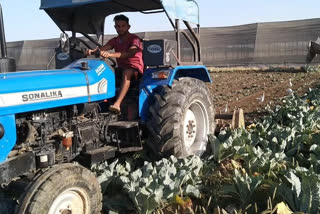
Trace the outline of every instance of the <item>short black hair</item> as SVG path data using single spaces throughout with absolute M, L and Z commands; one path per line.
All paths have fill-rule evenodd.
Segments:
M 129 18 L 127 16 L 120 14 L 122 15 L 119 15 L 115 16 L 113 20 L 114 22 L 117 21 L 126 21 L 129 25 Z

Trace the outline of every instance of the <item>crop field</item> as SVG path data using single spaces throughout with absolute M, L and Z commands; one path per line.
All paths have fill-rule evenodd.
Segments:
M 209 135 L 208 152 L 202 157 L 189 157 L 178 159 L 172 156 L 168 159 L 154 160 L 148 149 L 138 153 L 100 164 L 92 168 L 99 180 L 103 193 L 103 213 L 176 214 L 188 214 L 197 213 L 202 214 L 243 213 L 276 213 L 280 214 L 299 213 L 320 213 L 320 77 L 320 73 L 317 67 L 290 68 L 273 69 L 230 69 L 220 70 L 212 67 L 211 77 L 214 83 L 208 86 L 214 98 L 217 113 L 230 113 L 237 108 L 241 108 L 245 111 L 246 129 L 231 130 L 227 125 L 219 129 L 216 135 Z M 0 214 L 11 214 L 17 201 L 11 194 L 1 191 L 0 196 Z
M 214 97 L 214 101 L 217 113 L 224 113 L 227 105 L 227 112 L 232 113 L 234 109 L 241 108 L 244 110 L 245 116 L 247 123 L 251 123 L 254 118 L 264 115 L 265 109 L 268 106 L 273 107 L 276 105 L 281 104 L 281 98 L 282 98 L 290 93 L 289 89 L 301 96 L 311 88 L 315 87 L 320 84 L 320 75 L 318 67 L 274 67 L 261 66 L 259 67 L 245 67 L 223 68 L 209 68 L 213 82 L 213 84 L 208 85 L 209 88 Z M 265 93 L 265 98 L 263 102 L 259 102 L 259 98 Z

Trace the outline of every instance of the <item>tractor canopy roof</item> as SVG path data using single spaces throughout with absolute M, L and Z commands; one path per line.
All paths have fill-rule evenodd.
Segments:
M 199 24 L 199 9 L 195 0 L 41 0 L 41 9 L 45 10 L 48 14 L 62 31 L 69 31 L 78 32 L 86 34 L 95 34 L 99 35 L 103 34 L 105 17 L 112 14 L 124 12 L 140 12 L 145 13 L 166 12 L 170 19 L 181 19 L 195 24 Z

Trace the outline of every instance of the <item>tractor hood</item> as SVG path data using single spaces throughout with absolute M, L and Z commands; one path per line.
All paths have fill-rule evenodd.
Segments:
M 124 12 L 148 12 L 164 9 L 171 19 L 180 19 L 194 23 L 199 25 L 199 10 L 196 1 L 192 0 L 42 0 L 40 9 L 44 9 L 62 31 L 71 31 L 89 34 L 95 34 L 99 35 L 103 34 L 105 17 L 109 15 Z
M 1 73 L 0 76 L 0 116 L 38 110 L 77 104 L 81 103 L 94 102 L 114 97 L 115 95 L 115 76 L 113 71 L 104 61 L 96 59 L 81 59 L 69 65 L 63 69 L 55 70 L 23 71 L 19 72 Z M 81 66 L 82 63 L 88 63 L 88 69 L 84 70 Z

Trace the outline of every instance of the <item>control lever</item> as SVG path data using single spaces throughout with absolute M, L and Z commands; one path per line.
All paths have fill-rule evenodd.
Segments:
M 99 48 L 93 52 L 91 53 L 97 58 L 101 56 L 101 52 Z

